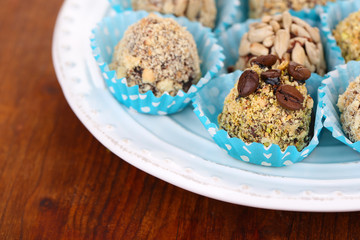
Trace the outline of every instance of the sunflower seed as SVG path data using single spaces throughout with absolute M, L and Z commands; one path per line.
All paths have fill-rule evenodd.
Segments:
M 268 48 L 272 47 L 274 43 L 275 37 L 274 35 L 270 36 L 269 36 L 264 39 L 263 44 L 264 46 Z
M 274 34 L 273 30 L 271 26 L 268 25 L 265 27 L 255 29 L 251 29 L 249 32 L 248 38 L 251 43 L 258 42 L 262 42 L 265 38 Z
M 274 44 L 275 50 L 279 58 L 282 58 L 283 54 L 286 52 L 289 45 L 290 36 L 289 32 L 283 29 L 281 29 L 276 33 L 275 40 Z
M 296 43 L 294 49 L 293 47 L 292 56 L 292 61 L 293 61 L 302 65 L 305 65 L 305 61 L 306 55 L 303 47 L 298 43 Z
M 326 64 L 323 53 L 323 47 L 321 42 L 320 42 L 318 43 L 317 44 L 317 49 L 318 47 L 320 54 L 321 52 L 320 57 L 319 65 L 317 67 L 321 69 L 325 72 L 326 68 Z
M 239 50 L 239 54 L 240 56 L 244 56 L 250 53 L 250 43 L 248 39 L 248 33 L 245 33 L 242 38 L 240 43 Z
M 311 42 L 307 41 L 305 43 L 305 49 L 311 63 L 315 65 L 317 65 L 319 63 L 320 59 L 320 54 L 319 49 L 317 49 L 315 44 Z
M 262 45 L 263 44 L 258 43 L 254 42 L 256 43 L 251 43 L 250 48 L 250 53 L 256 56 L 265 55 L 267 55 L 269 53 L 269 49 Z
M 288 31 L 290 30 L 290 27 L 292 23 L 292 17 L 289 12 L 285 12 L 284 11 L 282 20 L 284 29 Z
M 315 72 L 316 68 L 315 65 L 311 64 L 308 57 L 305 58 L 305 62 L 304 66 L 310 70 L 311 72 Z
M 261 21 L 265 23 L 267 23 L 271 21 L 272 19 L 273 18 L 269 15 L 266 15 L 262 17 Z
M 292 60 L 291 59 L 291 57 L 290 53 L 285 53 L 283 56 L 283 60 L 288 61 Z
M 291 34 L 292 32 L 295 36 L 300 37 L 311 38 L 309 34 L 304 28 L 300 26 L 295 24 L 291 24 Z
M 266 23 L 262 22 L 254 22 L 256 23 L 251 23 L 249 26 L 250 31 L 251 29 L 255 29 L 264 27 L 268 26 Z
M 297 37 L 290 39 L 290 46 L 295 46 L 295 45 L 297 42 L 301 44 L 302 45 L 304 45 L 307 40 L 306 38 L 300 37 Z
M 313 40 L 317 43 L 321 41 L 319 30 L 318 28 L 314 28 L 308 25 L 306 26 L 305 27 L 305 28 L 308 32 Z
M 282 19 L 282 14 L 276 14 L 278 15 L 274 15 L 273 18 L 275 21 L 281 21 Z
M 302 27 L 310 26 L 309 25 L 309 24 L 303 20 L 297 17 L 292 16 L 294 17 L 292 17 L 293 22 Z
M 281 28 L 279 23 L 277 21 L 273 20 L 272 21 L 271 20 L 269 24 L 272 26 L 274 32 L 276 32 Z

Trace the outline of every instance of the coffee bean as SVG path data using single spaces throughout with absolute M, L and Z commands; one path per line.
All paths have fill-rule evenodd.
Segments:
M 271 69 L 261 73 L 261 79 L 265 82 L 271 85 L 278 85 L 280 82 L 281 70 L 277 69 Z
M 295 80 L 302 81 L 307 80 L 309 77 L 310 79 L 311 74 L 310 70 L 305 67 L 302 65 L 291 61 L 288 66 L 288 72 Z
M 238 81 L 238 85 L 237 87 L 239 94 L 240 97 L 245 97 L 249 95 L 254 92 L 257 88 L 259 84 L 259 77 L 257 73 L 255 71 L 251 70 L 247 70 L 243 72 Z
M 274 55 L 270 54 L 268 55 L 263 55 L 256 58 L 251 61 L 251 64 L 256 64 L 260 66 L 270 67 L 274 65 L 278 59 L 278 57 Z
M 289 85 L 282 85 L 277 89 L 276 93 L 276 97 L 279 104 L 284 108 L 290 110 L 298 110 L 304 107 L 301 105 L 303 104 L 304 98 L 302 94 L 293 86 Z

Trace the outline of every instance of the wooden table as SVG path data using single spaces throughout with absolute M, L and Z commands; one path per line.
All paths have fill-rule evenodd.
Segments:
M 349 213 L 301 213 L 258 209 L 230 204 L 211 199 L 183 190 L 151 176 L 133 167 L 107 150 L 83 126 L 67 104 L 56 78 L 51 59 L 52 34 L 56 16 L 63 1 L 59 0 L 48 1 L 44 0 L 23 1 L 17 0 L 1 0 L 0 5 L 0 144 L 0 239 L 290 239 L 360 239 L 360 216 L 359 212 Z

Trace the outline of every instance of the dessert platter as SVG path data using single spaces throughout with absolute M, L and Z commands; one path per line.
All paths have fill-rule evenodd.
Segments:
M 194 112 L 194 107 L 189 104 L 167 115 L 162 114 L 154 115 L 139 113 L 140 110 L 151 111 L 147 108 L 133 108 L 119 102 L 106 80 L 113 81 L 109 76 L 100 70 L 102 65 L 96 57 L 92 43 L 94 36 L 93 30 L 104 17 L 117 15 L 107 0 L 65 0 L 59 13 L 53 36 L 53 61 L 58 79 L 67 101 L 76 115 L 88 130 L 107 148 L 122 159 L 136 167 L 160 179 L 192 192 L 223 201 L 243 205 L 271 209 L 302 211 L 351 211 L 360 210 L 360 153 L 333 137 L 331 132 L 325 128 L 319 130 L 319 143 L 312 152 L 305 148 L 301 155 L 304 159 L 297 163 L 281 167 L 268 167 L 272 165 L 265 161 L 258 165 L 234 158 L 216 144 L 207 130 Z M 209 79 L 205 78 L 199 81 L 204 84 L 213 77 L 210 72 Z M 133 100 L 138 97 L 131 94 L 123 98 Z M 131 19 L 131 13 L 124 12 L 123 17 Z M 103 34 L 108 35 L 110 30 L 103 27 Z M 212 94 L 217 95 L 216 88 L 211 88 Z M 263 155 L 270 159 L 272 152 Z M 147 95 L 138 95 L 144 97 L 151 98 Z M 204 41 L 209 45 L 211 41 Z M 212 47 L 215 52 L 218 48 Z M 185 103 L 190 101 L 184 98 Z M 289 155 L 285 153 L 284 159 Z

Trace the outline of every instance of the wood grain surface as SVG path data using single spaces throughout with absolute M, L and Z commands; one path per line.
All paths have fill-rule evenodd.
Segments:
M 51 59 L 51 49 L 53 28 L 62 0 L 34 0 L 30 1 L 10 0 L 0 0 L 0 177 L 0 239 L 360 239 L 360 212 L 346 213 L 306 213 L 266 210 L 234 205 L 203 197 L 181 189 L 153 177 L 133 167 L 110 152 L 97 141 L 78 120 L 66 102 L 56 78 Z

